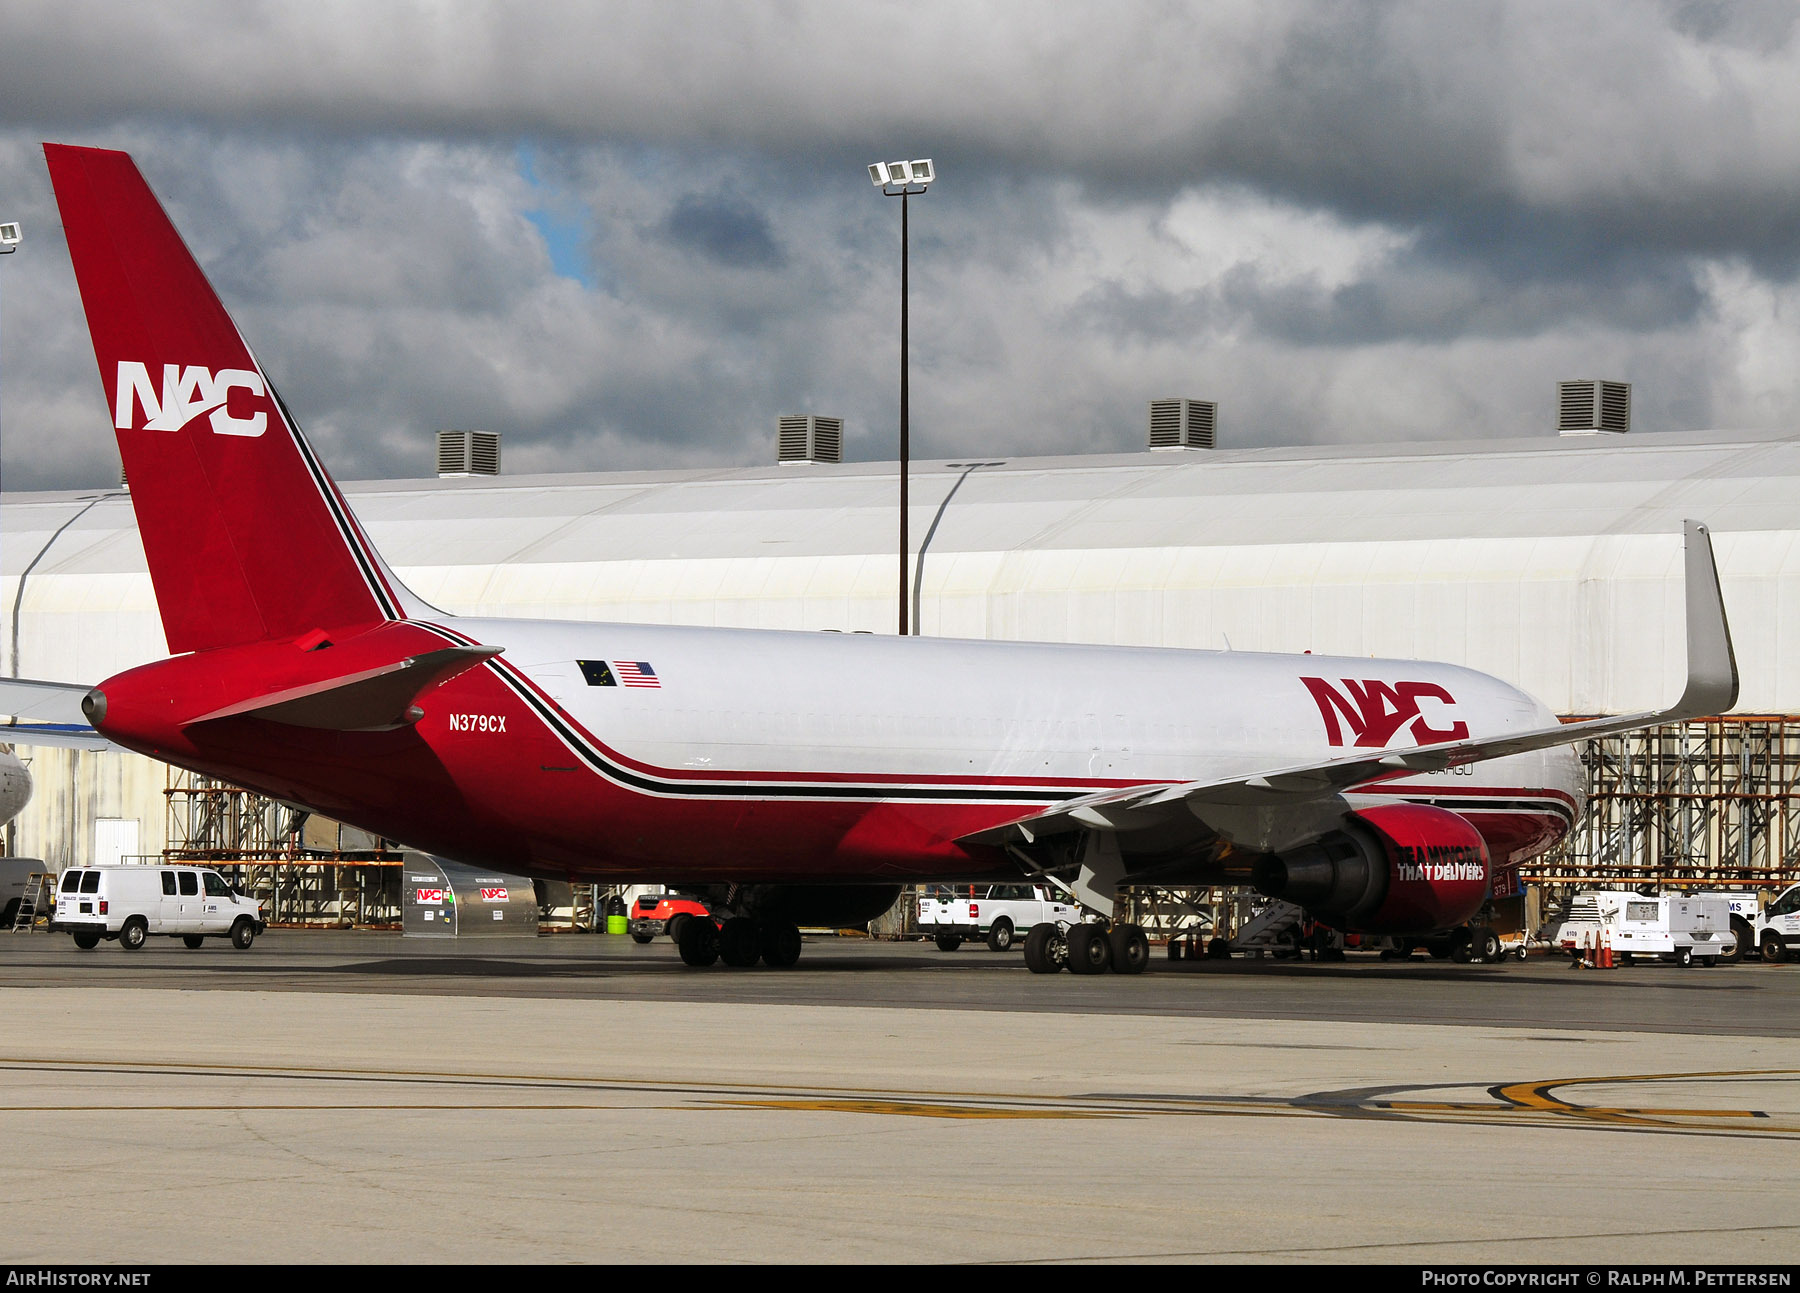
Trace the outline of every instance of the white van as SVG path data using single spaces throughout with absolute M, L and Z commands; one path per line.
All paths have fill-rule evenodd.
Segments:
M 237 892 L 215 871 L 189 866 L 111 865 L 65 870 L 58 884 L 53 930 L 71 933 L 78 948 L 93 949 L 102 938 L 115 939 L 125 948 L 135 950 L 151 935 L 181 937 L 189 948 L 198 948 L 207 936 L 229 936 L 236 948 L 247 948 L 266 927 L 259 904 Z

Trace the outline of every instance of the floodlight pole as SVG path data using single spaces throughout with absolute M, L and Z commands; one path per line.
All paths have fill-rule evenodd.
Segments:
M 0 227 L 0 257 L 15 252 L 20 240 L 18 225 L 10 223 Z M 9 856 L 16 850 L 17 822 L 9 821 L 0 830 L 0 844 Z M 18 677 L 17 649 L 18 633 L 17 619 L 18 609 L 15 605 L 13 629 L 13 646 L 11 666 L 12 676 Z M 10 744 L 3 748 L 11 749 Z M 21 578 L 21 590 L 24 585 Z
M 904 187 L 901 191 L 902 211 L 902 257 L 900 342 L 901 352 L 900 381 L 899 511 L 899 570 L 898 635 L 909 635 L 908 596 L 909 436 L 909 189 Z
M 16 250 L 20 242 L 20 226 L 15 223 L 0 224 L 0 256 L 9 255 Z M 16 657 L 12 664 L 13 677 L 18 675 Z M 15 616 L 14 632 L 16 641 L 17 628 Z M 11 838 L 9 833 L 6 838 L 10 845 Z M 2 358 L 4 352 L 0 352 Z
M 904 636 L 918 632 L 916 623 L 909 628 L 908 520 L 909 506 L 909 197 L 927 192 L 925 185 L 888 184 L 881 187 L 885 196 L 900 197 L 902 204 L 902 234 L 900 344 L 899 547 L 898 634 Z
M 20 234 L 19 225 L 15 223 L 0 224 L 0 256 L 11 254 L 17 249 L 20 241 Z

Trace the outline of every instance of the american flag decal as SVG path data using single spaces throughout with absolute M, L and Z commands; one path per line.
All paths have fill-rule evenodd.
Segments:
M 619 682 L 627 687 L 660 688 L 660 681 L 649 663 L 640 661 L 613 661 L 613 665 Z

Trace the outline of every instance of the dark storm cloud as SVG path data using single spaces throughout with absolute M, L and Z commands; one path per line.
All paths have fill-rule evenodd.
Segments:
M 663 223 L 664 232 L 679 246 L 700 252 L 718 264 L 736 268 L 772 269 L 781 267 L 785 259 L 762 212 L 727 194 L 689 194 L 682 195 Z
M 1539 433 L 1557 377 L 1626 376 L 1642 428 L 1800 422 L 1800 26 L 1789 3 L 1145 3 L 1085 8 L 999 3 L 248 4 L 22 0 L 9 6 L 0 57 L 0 217 L 24 220 L 28 245 L 5 265 L 5 467 L 10 485 L 104 482 L 117 459 L 35 141 L 48 137 L 131 149 L 328 461 L 345 476 L 421 474 L 439 426 L 503 430 L 509 471 L 767 462 L 777 413 L 842 413 L 852 456 L 891 456 L 897 383 L 898 209 L 871 191 L 861 167 L 877 157 L 934 155 L 944 178 L 912 207 L 914 451 L 926 454 L 1063 452 L 1140 446 L 1145 399 L 1175 393 L 1221 399 L 1226 444 Z

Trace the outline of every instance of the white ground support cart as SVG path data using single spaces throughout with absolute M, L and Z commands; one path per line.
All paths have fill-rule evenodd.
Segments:
M 1626 965 L 1637 959 L 1653 957 L 1684 966 L 1698 962 L 1708 967 L 1732 956 L 1737 948 L 1728 905 L 1723 895 L 1643 894 L 1632 890 L 1589 890 L 1575 894 L 1559 915 L 1546 924 L 1542 940 L 1577 959 L 1596 946 L 1609 942 L 1615 962 Z

